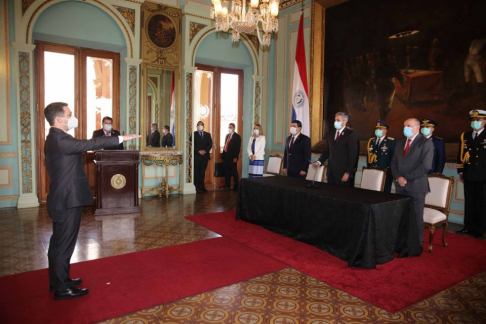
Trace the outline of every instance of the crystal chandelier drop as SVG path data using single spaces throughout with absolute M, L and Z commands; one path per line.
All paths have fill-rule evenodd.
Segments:
M 231 0 L 231 10 L 229 6 L 230 1 L 220 0 L 212 0 L 213 6 L 211 9 L 211 19 L 215 19 L 216 23 L 216 31 L 223 31 L 227 32 L 231 27 L 232 31 L 232 42 L 238 42 L 240 38 L 240 33 L 251 33 L 256 31 L 260 43 L 265 46 L 269 46 L 271 41 L 271 32 L 278 32 L 278 21 L 277 17 L 279 8 L 279 0 L 261 0 L 261 5 L 259 0 L 250 0 L 250 5 L 246 11 L 246 0 Z

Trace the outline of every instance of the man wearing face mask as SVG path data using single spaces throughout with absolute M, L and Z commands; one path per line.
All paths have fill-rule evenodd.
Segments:
M 327 177 L 328 183 L 354 187 L 354 177 L 358 160 L 358 153 L 359 149 L 357 137 L 353 130 L 346 127 L 350 116 L 343 112 L 339 112 L 335 114 L 334 127 L 336 131 L 329 131 L 327 138 L 327 147 L 322 153 L 318 161 L 314 163 L 314 167 L 318 167 L 328 160 Z
M 210 156 L 210 151 L 212 147 L 212 143 L 211 134 L 204 131 L 204 124 L 201 120 L 197 124 L 197 131 L 195 131 L 193 136 L 194 138 L 194 184 L 196 188 L 196 192 L 207 192 L 207 189 L 205 187 L 205 176 L 206 170 Z
M 225 139 L 225 145 L 222 152 L 225 177 L 225 185 L 219 189 L 229 189 L 231 184 L 231 176 L 234 180 L 234 191 L 238 191 L 238 182 L 239 178 L 237 166 L 238 159 L 240 154 L 241 144 L 241 139 L 240 135 L 235 132 L 235 124 L 230 122 L 228 129 L 228 133 Z
M 486 121 L 486 110 L 472 110 L 470 113 L 472 131 L 462 133 L 460 147 L 457 161 L 457 169 L 461 179 L 464 184 L 465 209 L 464 218 L 464 228 L 456 233 L 461 234 L 467 234 L 480 239 L 486 239 L 485 233 L 486 229 L 486 133 L 485 129 Z
M 151 126 L 151 133 L 148 142 L 150 147 L 160 147 L 160 132 L 158 131 L 158 127 L 156 123 L 153 123 Z
M 93 131 L 92 138 L 100 137 L 121 136 L 120 132 L 114 129 L 113 128 L 113 120 L 110 116 L 105 116 L 102 120 L 102 129 L 97 130 Z M 104 149 L 106 150 L 123 150 L 124 148 L 123 142 L 118 145 L 113 147 L 108 147 Z
M 367 146 L 368 148 L 368 152 L 367 167 L 375 167 L 387 170 L 384 191 L 388 193 L 392 190 L 391 189 L 393 178 L 390 167 L 392 158 L 395 150 L 396 143 L 393 137 L 387 137 L 387 131 L 389 127 L 386 121 L 378 120 L 375 127 L 375 137 L 370 138 Z
M 163 134 L 164 134 L 162 138 L 162 147 L 166 147 L 165 148 L 174 146 L 173 145 L 173 137 L 171 133 L 170 132 L 170 127 L 167 125 L 166 124 L 163 128 Z
M 411 196 L 413 200 L 413 205 L 417 222 L 419 237 L 421 245 L 423 244 L 424 235 L 423 220 L 423 214 L 426 194 L 430 191 L 428 179 L 427 175 L 432 166 L 434 151 L 433 143 L 420 133 L 420 120 L 412 118 L 405 121 L 403 132 L 406 138 L 397 142 L 391 165 L 392 174 L 395 180 L 396 193 L 399 194 Z
M 302 128 L 302 124 L 298 119 L 291 122 L 290 135 L 286 140 L 284 155 L 283 173 L 289 177 L 300 178 L 305 179 L 308 169 L 311 156 L 311 141 L 309 137 L 301 133 Z
M 436 122 L 430 119 L 422 119 L 421 124 L 421 134 L 431 141 L 434 146 L 434 157 L 432 165 L 432 169 L 429 172 L 429 174 L 436 173 L 442 173 L 444 169 L 445 165 L 445 145 L 443 139 L 432 134 L 433 133 L 437 124 Z
M 115 146 L 123 142 L 140 137 L 140 135 L 110 136 L 97 137 L 90 140 L 81 140 L 73 138 L 67 131 L 77 127 L 78 121 L 74 116 L 66 103 L 56 102 L 48 105 L 44 110 L 44 114 L 51 127 L 45 142 L 45 161 L 50 181 L 49 193 L 47 197 L 47 209 L 53 222 L 53 233 L 50 240 L 48 254 L 50 291 L 54 291 L 54 300 L 78 298 L 88 294 L 88 290 L 77 288 L 83 280 L 70 278 L 70 260 L 76 244 L 83 206 L 93 203 L 93 199 L 88 180 L 84 170 L 82 153 L 86 151 L 103 149 Z

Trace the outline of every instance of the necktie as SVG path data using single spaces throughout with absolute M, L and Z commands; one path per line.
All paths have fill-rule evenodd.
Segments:
M 291 143 L 290 141 L 289 148 L 291 148 L 294 142 L 294 138 L 296 137 L 292 136 Z
M 340 135 L 340 132 L 338 131 L 336 131 L 336 136 L 334 142 L 335 144 L 337 142 Z
M 474 132 L 473 133 L 473 140 L 477 138 L 478 135 L 476 131 Z
M 405 158 L 405 154 L 406 155 L 409 148 L 410 147 L 411 139 L 408 139 L 407 142 L 403 155 Z
M 199 132 L 201 138 L 203 138 L 203 132 Z
M 375 145 L 378 146 L 379 146 L 380 142 L 380 138 L 377 138 L 376 141 Z
M 227 150 L 229 145 L 230 139 L 231 141 L 232 134 L 230 135 L 228 135 L 228 137 L 225 147 L 224 151 L 227 152 Z

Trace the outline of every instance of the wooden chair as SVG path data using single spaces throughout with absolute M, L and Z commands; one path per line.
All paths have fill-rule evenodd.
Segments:
M 267 165 L 267 169 L 263 176 L 264 177 L 279 175 L 281 174 L 282 167 L 282 163 L 283 159 L 280 155 L 273 155 L 269 157 Z
M 315 168 L 311 165 L 310 165 L 306 176 L 306 180 L 314 181 L 312 180 L 314 180 L 318 182 L 324 182 L 324 179 L 326 171 L 326 165 L 322 165 L 317 168 Z
M 360 188 L 377 191 L 382 191 L 384 190 L 386 175 L 386 170 L 378 168 L 370 167 L 363 167 L 361 183 Z
M 451 198 L 451 194 L 454 178 L 452 177 L 447 177 L 440 173 L 429 174 L 428 176 L 430 191 L 426 196 L 425 203 L 424 213 L 423 217 L 424 225 L 428 227 L 430 231 L 429 242 L 429 252 L 431 253 L 433 248 L 432 247 L 435 229 L 437 227 L 441 225 L 443 226 L 442 240 L 444 247 L 446 246 L 445 237 L 448 227 L 448 217 L 450 209 Z

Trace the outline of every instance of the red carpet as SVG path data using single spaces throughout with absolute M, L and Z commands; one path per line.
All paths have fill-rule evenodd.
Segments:
M 90 323 L 132 312 L 252 278 L 267 273 L 277 271 L 287 266 L 232 240 L 225 238 L 217 238 L 198 242 L 105 258 L 73 264 L 70 269 L 73 277 L 82 277 L 90 291 L 89 295 L 79 299 L 59 301 L 54 301 L 48 290 L 48 273 L 47 269 L 0 277 L 0 323 L 7 323 Z
M 436 231 L 434 250 L 430 255 L 424 243 L 424 253 L 419 257 L 397 259 L 382 265 L 378 265 L 376 269 L 367 269 L 349 268 L 345 262 L 325 252 L 314 247 L 277 234 L 255 225 L 241 221 L 235 221 L 235 211 L 220 213 L 186 217 L 187 218 L 221 235 L 233 239 L 282 262 L 306 274 L 319 279 L 327 283 L 388 311 L 394 312 L 414 303 L 418 302 L 476 274 L 486 270 L 486 242 L 469 237 L 447 233 L 446 240 L 448 247 L 444 248 L 441 244 L 441 238 L 442 232 Z M 424 236 L 428 240 L 428 230 Z

